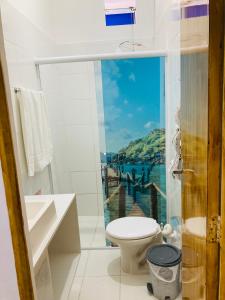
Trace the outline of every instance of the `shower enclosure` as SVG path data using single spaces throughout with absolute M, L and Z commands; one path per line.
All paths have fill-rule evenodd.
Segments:
M 66 45 L 61 49 L 57 48 L 54 55 L 36 59 L 37 70 L 39 70 L 41 85 L 47 99 L 54 146 L 54 159 L 51 165 L 50 175 L 52 179 L 53 193 L 76 193 L 81 237 L 82 248 L 102 248 L 110 245 L 105 238 L 105 226 L 112 220 L 125 216 L 137 215 L 156 218 L 159 223 L 173 222 L 176 230 L 179 226 L 181 213 L 180 206 L 180 180 L 171 176 L 178 154 L 173 142 L 179 126 L 176 121 L 180 99 L 180 83 L 179 79 L 180 65 L 179 22 L 177 18 L 180 12 L 179 5 L 168 3 L 168 7 L 154 1 L 144 3 L 133 3 L 132 8 L 127 7 L 125 13 L 132 17 L 129 25 L 109 26 L 111 21 L 107 24 L 107 18 L 115 18 L 115 14 L 124 13 L 124 7 L 116 8 L 111 11 L 106 7 L 105 41 L 86 44 Z M 176 12 L 175 17 L 170 15 L 172 11 Z
M 77 61 L 67 62 L 69 58 L 65 57 L 65 63 L 57 58 L 51 62 L 42 60 L 39 65 L 41 84 L 47 100 L 54 147 L 54 159 L 51 165 L 51 173 L 53 189 L 53 193 L 76 193 L 81 237 L 82 248 L 102 248 L 110 245 L 105 238 L 105 226 L 114 219 L 126 216 L 140 216 L 153 217 L 160 223 L 167 223 L 167 177 L 172 176 L 168 168 L 169 163 L 166 157 L 166 151 L 173 146 L 169 136 L 168 140 L 166 127 L 168 115 L 166 111 L 166 66 L 168 58 L 160 53 L 150 52 L 134 52 L 128 58 L 114 56 L 112 60 L 110 54 L 107 59 L 91 61 Z M 170 111 L 174 105 L 170 104 Z M 170 120 L 169 124 L 176 122 Z

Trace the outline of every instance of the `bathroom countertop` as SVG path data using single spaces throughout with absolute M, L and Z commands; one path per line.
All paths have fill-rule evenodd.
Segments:
M 52 226 L 43 239 L 37 250 L 33 255 L 33 267 L 35 268 L 42 256 L 45 252 L 47 249 L 49 244 L 54 236 L 64 217 L 75 199 L 75 194 L 57 194 L 53 195 L 41 195 L 29 196 L 25 196 L 25 201 L 27 200 L 31 201 L 46 200 L 53 200 L 55 204 L 56 212 L 56 219 Z

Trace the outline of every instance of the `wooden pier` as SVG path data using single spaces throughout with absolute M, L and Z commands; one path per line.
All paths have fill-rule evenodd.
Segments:
M 104 180 L 105 184 L 105 190 L 106 198 L 105 204 L 113 207 L 111 208 L 119 212 L 117 218 L 128 216 L 146 216 L 143 210 L 138 203 L 137 196 L 137 192 L 141 193 L 144 191 L 149 190 L 149 203 L 150 211 L 148 215 L 159 222 L 161 222 L 159 214 L 159 202 L 161 197 L 166 200 L 167 198 L 158 185 L 154 183 L 150 182 L 146 183 L 144 178 L 150 179 L 144 174 L 138 176 L 134 173 L 123 173 L 117 170 L 110 168 L 105 168 L 104 172 L 105 178 Z M 127 212 L 127 202 L 132 203 L 132 205 Z

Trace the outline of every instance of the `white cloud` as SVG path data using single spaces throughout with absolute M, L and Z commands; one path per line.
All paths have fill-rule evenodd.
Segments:
M 159 123 L 151 121 L 147 122 L 145 125 L 144 123 L 144 128 L 150 130 L 148 129 L 152 130 L 156 128 L 159 128 Z
M 153 124 L 154 123 L 150 121 L 148 122 L 144 125 L 144 128 L 148 129 L 152 128 Z
M 107 116 L 107 120 L 104 120 L 107 122 L 111 124 L 112 123 L 117 120 L 120 116 L 122 112 L 121 109 L 113 105 L 112 105 L 105 107 L 105 115 Z
M 109 102 L 107 103 L 112 103 L 116 100 L 118 99 L 120 93 L 118 85 L 116 81 L 111 79 L 110 77 L 105 77 L 105 99 Z
M 112 77 L 120 78 L 121 76 L 120 69 L 118 65 L 115 61 L 108 61 L 107 65 L 107 69 L 103 71 L 105 71 L 110 77 L 114 76 Z
M 117 79 L 121 77 L 120 69 L 119 68 L 117 64 L 114 61 L 110 61 L 107 63 L 107 67 L 105 66 L 102 74 L 104 78 L 104 100 L 107 101 L 107 105 L 114 105 L 114 102 L 118 99 L 120 94 L 120 90 L 118 85 L 118 81 Z
M 129 76 L 129 80 L 135 82 L 136 80 L 135 74 L 133 73 L 132 72 Z
M 142 112 L 143 111 L 143 107 L 141 106 L 137 108 L 138 113 L 139 112 Z

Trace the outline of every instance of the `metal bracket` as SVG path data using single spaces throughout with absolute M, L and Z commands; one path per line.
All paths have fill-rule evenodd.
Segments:
M 219 216 L 212 216 L 208 221 L 208 242 L 213 243 L 219 243 L 220 245 L 221 233 L 221 217 Z

